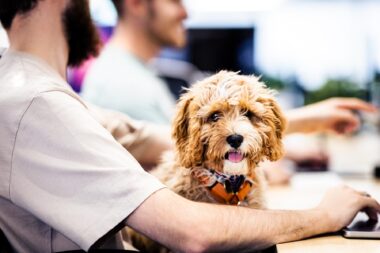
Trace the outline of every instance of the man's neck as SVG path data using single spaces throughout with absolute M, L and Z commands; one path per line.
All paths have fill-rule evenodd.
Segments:
M 36 9 L 22 17 L 17 15 L 13 21 L 11 29 L 8 33 L 10 42 L 10 48 L 17 51 L 28 53 L 43 60 L 61 75 L 62 78 L 66 79 L 66 70 L 68 59 L 68 46 L 64 34 L 61 18 L 61 14 L 59 8 L 51 4 L 50 6 L 45 5 L 44 1 L 40 1 Z M 46 17 L 48 14 L 49 18 Z
M 135 25 L 122 21 L 123 22 L 118 22 L 113 35 L 110 40 L 110 44 L 116 46 L 125 50 L 131 53 L 136 56 L 143 61 L 147 62 L 158 54 L 161 48 L 161 46 L 156 43 L 150 38 L 145 34 L 147 32 Z

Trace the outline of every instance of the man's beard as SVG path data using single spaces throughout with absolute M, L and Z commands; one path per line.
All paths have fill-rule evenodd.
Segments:
M 169 38 L 166 37 L 161 34 L 161 31 L 158 31 L 153 28 L 155 27 L 149 26 L 148 25 L 146 32 L 150 40 L 154 42 L 154 44 L 158 45 L 161 47 L 174 47 L 176 46 L 174 42 Z
M 159 29 L 153 25 L 158 22 L 157 21 L 158 17 L 159 19 L 157 12 L 154 8 L 152 2 L 153 1 L 150 1 L 148 7 L 149 14 L 148 19 L 146 25 L 146 33 L 150 40 L 161 47 L 169 47 L 182 48 L 185 44 L 186 39 L 178 44 L 178 42 L 176 39 L 169 37 L 171 36 L 167 33 L 167 29 L 173 29 L 173 27 L 164 28 L 160 27 L 160 29 Z
M 69 51 L 68 66 L 78 66 L 85 60 L 91 56 L 97 56 L 99 50 L 100 44 L 99 36 L 97 32 L 96 28 L 92 21 L 90 13 L 88 0 L 71 0 L 63 14 L 63 22 L 66 39 L 68 44 Z

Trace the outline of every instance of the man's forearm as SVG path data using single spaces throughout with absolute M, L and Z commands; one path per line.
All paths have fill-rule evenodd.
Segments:
M 223 252 L 242 252 L 265 248 L 274 244 L 303 238 L 331 231 L 322 211 L 317 210 L 295 211 L 281 211 L 257 210 L 241 207 L 216 205 L 192 202 L 184 199 L 165 189 L 154 194 L 143 203 L 128 219 L 128 224 L 152 238 L 177 251 L 194 252 L 212 251 Z
M 242 220 L 241 226 L 250 227 L 250 231 L 240 232 L 243 240 L 238 244 L 244 245 L 251 249 L 260 249 L 265 248 L 274 244 L 298 240 L 319 234 L 328 232 L 331 230 L 328 225 L 328 223 L 323 219 L 324 215 L 321 211 L 317 210 L 288 211 L 258 210 L 254 210 L 243 210 L 248 212 L 244 212 L 244 214 L 240 214 L 240 216 L 245 216 L 244 221 Z M 232 230 L 230 234 L 234 233 Z
M 318 123 L 314 121 L 310 121 L 306 119 L 305 114 L 305 113 L 301 111 L 305 109 L 303 108 L 297 108 L 299 109 L 294 109 L 290 110 L 285 113 L 287 118 L 288 122 L 287 128 L 285 132 L 287 134 L 307 132 L 312 132 L 313 127 L 313 123 L 314 124 Z
M 214 231 L 207 234 L 213 238 L 207 238 L 208 242 L 205 242 L 207 250 L 222 252 L 242 252 L 256 250 L 266 248 L 274 244 L 302 239 L 318 234 L 329 232 L 329 227 L 327 222 L 323 218 L 323 212 L 316 210 L 294 211 L 285 211 L 257 210 L 245 208 L 226 206 L 205 206 L 205 214 L 214 213 L 220 215 L 211 215 L 211 217 L 207 217 L 205 222 L 209 221 L 209 226 Z M 210 208 L 215 208 L 215 212 L 210 212 Z

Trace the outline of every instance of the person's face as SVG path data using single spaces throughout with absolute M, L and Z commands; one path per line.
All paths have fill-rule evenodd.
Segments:
M 70 0 L 66 8 L 63 13 L 62 17 L 65 34 L 67 41 L 69 49 L 69 53 L 68 66 L 77 66 L 79 65 L 90 56 L 96 56 L 98 52 L 99 46 L 99 39 L 97 31 L 91 19 L 88 0 Z
M 183 22 L 187 17 L 187 13 L 185 9 L 181 0 L 147 0 L 149 9 L 149 17 L 147 27 L 147 31 L 152 40 L 156 41 L 160 46 L 164 46 L 183 47 L 186 42 L 186 34 Z

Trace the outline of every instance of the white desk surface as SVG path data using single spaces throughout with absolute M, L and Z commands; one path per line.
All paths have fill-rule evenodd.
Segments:
M 359 190 L 367 192 L 380 201 L 380 180 L 376 180 L 369 178 L 355 178 L 339 177 L 334 174 L 328 173 L 302 173 L 295 176 L 292 180 L 291 185 L 283 186 L 268 187 L 267 197 L 268 203 L 268 207 L 272 209 L 306 209 L 311 208 L 317 205 L 323 196 L 324 192 L 329 188 L 335 185 L 343 183 Z M 347 239 L 339 235 L 325 235 L 300 241 L 280 244 L 276 245 L 279 253 L 325 253 L 334 252 L 355 253 L 359 252 L 372 253 L 380 253 L 380 240 Z

